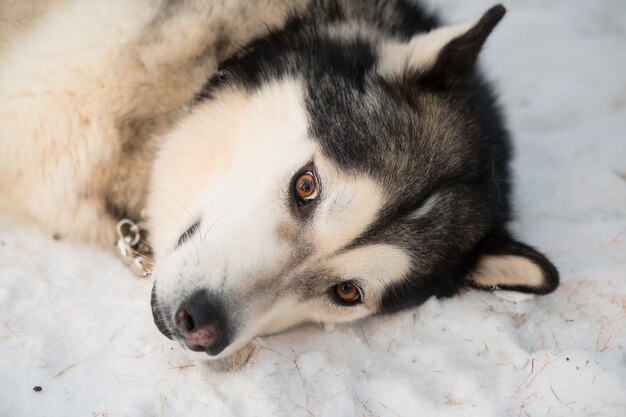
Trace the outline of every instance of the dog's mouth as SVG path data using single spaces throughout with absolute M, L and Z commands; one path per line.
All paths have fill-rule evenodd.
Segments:
M 156 286 L 153 286 L 151 296 L 151 306 L 154 322 L 159 331 L 165 336 L 172 341 L 174 335 L 172 331 L 168 327 L 166 323 L 165 319 L 157 302 L 156 297 Z

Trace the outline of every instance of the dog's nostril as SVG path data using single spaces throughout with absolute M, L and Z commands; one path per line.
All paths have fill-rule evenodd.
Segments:
M 229 340 L 223 305 L 217 296 L 206 291 L 198 291 L 190 296 L 180 307 L 176 313 L 174 319 L 181 337 L 189 349 L 196 351 L 205 351 L 211 355 L 217 355 L 228 346 Z
M 194 321 L 191 315 L 186 311 L 186 310 L 182 309 L 177 312 L 176 317 L 176 323 L 178 327 L 182 333 L 188 333 L 193 331 L 195 327 Z

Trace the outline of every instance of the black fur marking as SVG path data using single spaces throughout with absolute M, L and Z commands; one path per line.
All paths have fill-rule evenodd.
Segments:
M 340 77 L 347 83 L 362 91 L 365 74 L 374 64 L 374 56 L 370 46 L 357 38 L 347 45 L 313 30 L 299 36 L 292 36 L 276 33 L 249 45 L 235 57 L 227 60 L 219 66 L 216 76 L 212 78 L 194 98 L 195 104 L 214 97 L 215 91 L 229 85 L 238 85 L 254 91 L 265 82 L 288 76 L 317 80 L 321 79 L 330 72 L 336 77 Z
M 257 88 L 264 82 L 287 76 L 293 76 L 315 82 L 326 77 L 339 78 L 351 85 L 355 85 L 362 91 L 366 72 L 372 68 L 376 58 L 371 43 L 357 37 L 350 39 L 340 39 L 330 36 L 327 30 L 327 25 L 348 22 L 360 22 L 376 28 L 389 37 L 407 40 L 416 33 L 429 31 L 439 24 L 436 17 L 423 11 L 419 5 L 402 0 L 391 1 L 371 0 L 358 1 L 352 0 L 313 0 L 304 13 L 292 15 L 283 29 L 272 32 L 250 43 L 233 56 L 221 63 L 216 73 L 194 97 L 194 104 L 213 98 L 217 90 L 229 85 L 238 85 L 253 90 Z

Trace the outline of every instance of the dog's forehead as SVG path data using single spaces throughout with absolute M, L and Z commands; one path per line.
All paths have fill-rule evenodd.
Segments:
M 321 149 L 343 169 L 365 173 L 374 177 L 388 189 L 398 193 L 409 193 L 416 196 L 443 177 L 456 175 L 470 159 L 464 141 L 463 130 L 467 125 L 467 120 L 444 94 L 423 90 L 416 86 L 390 82 L 373 75 L 363 91 L 338 77 L 327 79 L 321 82 L 306 80 L 306 102 L 310 135 L 321 144 Z
M 178 237 L 187 228 L 192 217 L 198 219 L 206 213 L 209 217 L 204 221 L 212 222 L 212 211 L 223 215 L 224 207 L 247 195 L 262 196 L 286 177 L 293 175 L 295 170 L 308 162 L 315 149 L 315 143 L 309 139 L 307 118 L 302 99 L 302 87 L 297 80 L 289 78 L 266 83 L 261 89 L 250 91 L 234 86 L 221 90 L 219 100 L 207 100 L 192 107 L 189 112 L 167 136 L 154 164 L 153 183 L 160 184 L 150 192 L 148 204 L 152 216 L 149 220 L 155 244 L 155 251 L 159 257 L 171 250 Z M 275 193 L 267 193 L 268 198 Z
M 383 58 L 376 43 L 359 35 L 308 34 L 305 30 L 296 40 L 297 47 L 288 48 L 277 56 L 270 43 L 255 44 L 238 56 L 223 63 L 218 76 L 210 80 L 198 96 L 201 100 L 218 96 L 223 86 L 236 85 L 252 91 L 263 87 L 274 80 L 292 77 L 299 81 L 306 109 L 310 137 L 321 143 L 321 151 L 345 169 L 358 170 L 376 176 L 389 187 L 400 188 L 411 178 L 422 178 L 421 182 L 410 181 L 412 189 L 458 169 L 469 159 L 464 145 L 462 132 L 467 123 L 462 112 L 453 104 L 459 100 L 444 91 L 433 92 L 421 89 L 416 83 L 398 78 L 389 79 L 377 71 L 378 61 Z
M 317 242 L 323 247 L 339 248 L 359 238 L 370 226 L 378 221 L 382 211 L 393 212 L 401 205 L 417 210 L 422 202 L 437 189 L 439 183 L 461 171 L 469 159 L 462 135 L 465 122 L 444 95 L 421 90 L 416 87 L 394 83 L 373 74 L 375 57 L 373 48 L 366 44 L 351 45 L 356 52 L 340 42 L 333 42 L 327 45 L 328 56 L 320 57 L 313 69 L 302 67 L 305 63 L 293 58 L 287 76 L 285 68 L 275 69 L 275 73 L 265 73 L 263 82 L 243 85 L 235 79 L 212 89 L 213 102 L 224 106 L 224 97 L 232 89 L 243 91 L 253 104 L 244 106 L 255 109 L 255 117 L 242 117 L 239 129 L 249 131 L 246 136 L 255 136 L 252 147 L 259 145 L 256 152 L 242 152 L 251 158 L 249 166 L 272 159 L 272 163 L 263 165 L 275 173 L 282 167 L 292 170 L 298 168 L 291 162 L 303 159 L 296 147 L 285 153 L 284 145 L 314 144 L 316 162 L 320 167 L 326 190 L 333 190 L 333 204 L 326 204 L 316 215 Z M 275 229 L 282 240 L 294 240 L 295 230 L 288 222 L 280 222 Z M 286 122 L 293 112 L 293 107 L 298 107 L 299 131 L 291 130 Z M 372 233 L 360 240 L 359 245 L 366 244 Z M 297 98 L 283 100 L 280 94 Z M 296 173 L 284 171 L 278 177 Z M 324 213 L 324 207 L 332 210 L 332 214 Z M 350 205 L 341 203 L 349 196 Z M 275 181 L 264 181 L 275 188 Z M 301 133 L 305 124 L 306 134 Z

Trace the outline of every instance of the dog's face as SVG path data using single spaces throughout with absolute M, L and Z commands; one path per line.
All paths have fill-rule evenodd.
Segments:
M 167 155 L 182 159 L 174 170 L 162 169 L 166 176 L 187 166 L 200 166 L 205 177 L 207 182 L 196 183 L 198 190 L 175 190 L 183 195 L 189 191 L 189 200 L 183 200 L 171 227 L 172 234 L 162 241 L 168 247 L 157 248 L 161 259 L 156 272 L 156 296 L 162 316 L 174 318 L 167 325 L 175 330 L 176 311 L 192 297 L 209 298 L 221 317 L 227 354 L 248 341 L 255 334 L 273 332 L 304 321 L 350 321 L 378 311 L 381 298 L 389 285 L 404 278 L 413 267 L 409 250 L 398 243 L 373 240 L 359 246 L 353 242 L 375 223 L 389 196 L 380 182 L 368 174 L 343 169 L 321 150 L 320 144 L 310 136 L 302 83 L 293 79 L 272 82 L 252 93 L 234 87 L 214 101 L 207 102 L 179 128 L 185 130 L 179 141 L 166 144 L 160 163 L 169 164 Z M 196 147 L 207 138 L 188 134 L 187 130 L 210 124 L 226 124 L 212 150 Z M 204 160 L 203 155 L 219 153 L 216 164 Z M 176 154 L 174 149 L 198 149 L 198 153 Z M 227 116 L 211 106 L 229 110 Z
M 288 54 L 268 74 L 261 43 L 251 55 L 224 64 L 228 75 L 209 86 L 211 99 L 199 101 L 165 140 L 154 167 L 149 209 L 153 244 L 158 258 L 153 297 L 155 320 L 163 333 L 212 358 L 227 356 L 250 341 L 255 335 L 273 333 L 305 321 L 342 322 L 420 302 L 431 295 L 452 295 L 459 285 L 459 275 L 470 271 L 473 284 L 542 292 L 547 290 L 552 272 L 539 254 L 522 256 L 527 247 L 507 239 L 500 243 L 510 248 L 501 254 L 484 244 L 485 236 L 506 220 L 506 145 L 493 143 L 487 152 L 477 144 L 485 134 L 505 134 L 497 123 L 493 132 L 483 132 L 479 114 L 466 108 L 487 97 L 474 97 L 456 80 L 458 67 L 442 61 L 440 52 L 455 39 L 467 38 L 462 45 L 474 44 L 477 51 L 501 15 L 480 22 L 441 29 L 406 43 L 388 41 L 371 43 L 328 37 L 311 41 L 325 52 L 319 56 Z M 255 76 L 244 73 L 256 64 Z M 489 163 L 489 175 L 484 175 L 485 163 Z

